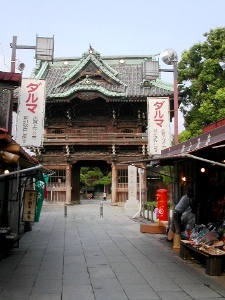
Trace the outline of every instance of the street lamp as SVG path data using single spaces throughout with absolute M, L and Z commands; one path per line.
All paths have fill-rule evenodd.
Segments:
M 13 36 L 13 38 L 12 42 L 10 45 L 11 49 L 12 47 L 11 62 L 11 72 L 15 72 L 16 53 L 16 49 L 31 49 L 35 50 L 35 58 L 36 60 L 49 61 L 53 61 L 54 49 L 54 36 L 50 38 L 36 36 L 36 44 L 35 46 L 23 45 L 17 45 L 17 36 Z
M 144 87 L 151 87 L 152 85 L 151 81 L 153 81 L 159 78 L 159 71 L 164 72 L 173 72 L 174 78 L 174 141 L 175 145 L 178 144 L 178 94 L 177 73 L 177 64 L 178 60 L 177 53 L 172 49 L 168 48 L 161 52 L 161 57 L 164 63 L 168 65 L 173 65 L 173 69 L 163 69 L 159 68 L 159 61 L 151 59 L 146 59 L 143 64 L 143 68 L 144 80 L 142 83 L 143 88 Z M 155 54 L 155 56 L 160 54 L 158 53 L 159 54 Z
M 35 46 L 23 45 L 17 45 L 17 36 L 13 36 L 12 44 L 11 42 L 10 45 L 11 49 L 12 47 L 11 60 L 11 72 L 15 74 L 16 53 L 16 49 L 30 49 L 35 50 L 35 59 L 37 60 L 48 61 L 52 61 L 53 63 L 54 47 L 54 36 L 50 38 L 36 36 L 36 44 Z M 13 103 L 13 90 L 11 93 L 11 98 L 9 111 L 8 128 L 8 133 L 11 137 L 12 133 L 12 123 Z M 23 66 L 25 66 L 24 63 Z
M 173 70 L 167 69 L 161 69 L 161 71 L 166 72 L 173 72 L 174 78 L 174 142 L 176 146 L 178 143 L 178 91 L 177 72 L 177 66 L 178 58 L 177 53 L 172 49 L 168 48 L 161 52 L 161 57 L 164 63 L 168 65 L 173 65 Z

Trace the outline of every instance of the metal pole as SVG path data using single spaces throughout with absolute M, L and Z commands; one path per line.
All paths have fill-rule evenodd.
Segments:
M 139 199 L 140 203 L 139 202 L 140 206 L 140 215 L 141 217 L 142 203 L 142 193 L 141 195 L 142 187 L 142 181 L 140 167 L 139 170 L 139 197 L 140 201 Z
M 210 163 L 212 165 L 217 165 L 223 167 L 225 167 L 225 164 L 210 160 L 195 156 L 187 153 L 188 154 L 183 154 L 182 156 L 191 158 L 205 162 Z
M 11 72 L 13 72 L 14 74 L 15 70 L 16 54 L 16 48 L 17 40 L 17 36 L 13 36 L 13 38 L 11 46 L 12 50 L 11 59 Z
M 37 46 L 38 45 L 33 46 L 25 45 L 17 45 L 17 36 L 13 36 L 13 39 L 11 44 L 10 45 L 11 49 L 12 47 L 11 60 L 11 73 L 15 73 L 16 66 L 16 49 L 31 49 L 35 50 Z M 12 134 L 12 125 L 13 107 L 13 101 L 14 97 L 13 90 L 11 90 L 11 97 L 9 110 L 8 127 L 8 135 L 11 136 Z M 45 37 L 44 39 L 46 39 Z
M 65 204 L 64 207 L 64 217 L 67 217 L 67 204 Z
M 178 143 L 178 88 L 177 71 L 177 63 L 175 60 L 173 63 L 174 82 L 174 144 L 177 145 Z
M 8 125 L 8 135 L 11 136 L 12 134 L 12 125 L 13 107 L 13 103 L 14 93 L 12 89 L 11 91 L 10 104 L 9 108 Z M 13 38 L 11 46 L 12 50 L 11 57 L 11 72 L 14 73 L 15 73 L 15 69 L 16 55 L 16 50 L 17 36 L 13 36 Z
M 43 168 L 43 166 L 41 165 L 37 165 L 37 166 L 24 169 L 18 170 L 19 171 L 10 172 L 6 174 L 2 174 L 1 173 L 0 178 L 3 178 L 17 174 L 22 173 L 31 172 L 29 171 L 37 170 Z
M 103 204 L 100 204 L 100 217 L 103 217 Z

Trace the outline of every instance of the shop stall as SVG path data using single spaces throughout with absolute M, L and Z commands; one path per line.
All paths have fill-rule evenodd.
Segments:
M 50 170 L 43 168 L 36 159 L 31 156 L 26 152 L 8 135 L 0 128 L 0 259 L 3 257 L 8 255 L 11 248 L 19 246 L 19 240 L 29 226 L 30 229 L 31 223 L 37 220 L 31 217 L 37 213 L 37 190 L 34 186 L 34 183 L 39 181 L 43 182 L 44 187 L 44 173 L 51 174 Z
M 206 266 L 206 273 L 210 275 L 220 275 L 224 271 L 225 251 L 225 127 L 224 123 L 218 122 L 218 124 L 202 130 L 203 134 L 162 151 L 160 155 L 151 159 L 148 168 L 154 168 L 158 166 L 170 166 L 171 169 L 173 190 L 172 196 L 175 206 L 190 187 L 194 192 L 194 204 L 191 210 L 194 215 L 194 222 L 191 223 L 187 221 L 184 225 L 180 243 L 181 251 L 181 257 L 185 259 L 190 256 L 202 260 L 204 258 Z

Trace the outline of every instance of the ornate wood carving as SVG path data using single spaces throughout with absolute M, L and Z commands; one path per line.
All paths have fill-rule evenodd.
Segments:
M 77 93 L 76 96 L 77 97 L 80 99 L 85 100 L 91 100 L 95 99 L 99 97 L 99 94 L 97 93 L 85 92 L 81 92 L 83 93 Z

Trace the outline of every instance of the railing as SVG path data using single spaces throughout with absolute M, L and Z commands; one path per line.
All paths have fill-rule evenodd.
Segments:
M 88 133 L 84 132 L 86 133 L 67 133 L 69 134 L 63 133 L 54 134 L 52 133 L 48 133 L 44 135 L 44 141 L 59 140 L 96 140 L 106 140 L 111 141 L 121 139 L 137 140 L 136 139 L 144 141 L 142 142 L 147 142 L 147 138 L 146 134 L 140 133 Z

